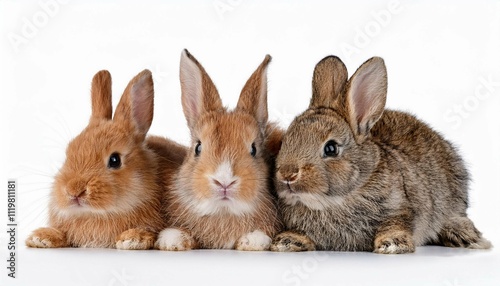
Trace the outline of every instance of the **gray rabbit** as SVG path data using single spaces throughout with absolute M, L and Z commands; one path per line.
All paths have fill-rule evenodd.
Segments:
M 312 98 L 308 109 L 296 118 L 286 132 L 276 163 L 276 181 L 280 207 L 287 230 L 273 238 L 271 251 L 333 250 L 340 251 L 370 251 L 387 254 L 414 252 L 416 246 L 430 244 L 481 249 L 491 248 L 491 243 L 484 238 L 467 216 L 469 175 L 455 148 L 439 134 L 423 122 L 404 112 L 384 110 L 387 91 L 387 76 L 384 61 L 380 58 L 374 57 L 363 63 L 349 80 L 346 67 L 338 57 L 329 56 L 320 61 L 314 69 Z

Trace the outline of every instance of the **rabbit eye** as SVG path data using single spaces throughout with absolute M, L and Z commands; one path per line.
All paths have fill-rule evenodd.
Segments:
M 256 151 L 255 143 L 252 143 L 251 147 L 251 151 L 250 153 L 252 157 L 255 157 L 256 155 L 257 149 Z
M 198 141 L 196 146 L 195 147 L 195 156 L 199 156 L 201 152 L 202 148 L 201 143 L 202 142 Z
M 330 140 L 325 144 L 324 149 L 324 156 L 329 157 L 334 157 L 338 156 L 339 152 L 339 147 L 338 145 L 335 141 L 331 140 Z
M 121 159 L 119 154 L 117 153 L 112 153 L 110 157 L 109 156 L 108 164 L 108 168 L 115 169 L 116 169 L 120 168 L 121 164 Z

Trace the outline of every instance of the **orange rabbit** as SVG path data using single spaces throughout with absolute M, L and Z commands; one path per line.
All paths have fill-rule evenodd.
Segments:
M 128 249 L 148 249 L 152 247 L 158 232 L 166 226 L 161 210 L 161 200 L 164 192 L 160 182 L 158 165 L 170 162 L 171 169 L 162 167 L 161 175 L 165 175 L 166 168 L 170 172 L 182 163 L 184 152 L 182 146 L 162 138 L 153 137 L 146 142 L 146 134 L 152 122 L 153 116 L 153 81 L 150 71 L 145 70 L 131 80 L 124 92 L 112 119 L 111 84 L 111 77 L 108 71 L 100 71 L 93 78 L 91 91 L 92 105 L 92 114 L 88 126 L 68 144 L 65 162 L 56 177 L 50 197 L 49 210 L 49 227 L 36 229 L 26 240 L 26 245 L 30 247 L 48 248 L 63 247 L 92 247 Z

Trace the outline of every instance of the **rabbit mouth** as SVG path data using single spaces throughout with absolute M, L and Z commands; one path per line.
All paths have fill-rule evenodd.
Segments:
M 280 189 L 282 193 L 287 194 L 293 195 L 295 194 L 299 194 L 303 192 L 303 190 L 300 186 L 296 184 L 292 184 L 288 182 L 281 182 L 281 187 Z
M 219 189 L 217 190 L 216 191 L 218 200 L 223 201 L 232 201 L 233 199 L 233 191 L 232 191 L 228 189 Z
M 229 197 L 230 196 L 225 195 L 221 195 L 219 198 L 220 201 L 230 201 L 233 199 Z
M 79 197 L 73 197 L 69 199 L 70 206 L 80 208 L 85 206 L 85 203 L 83 199 Z
M 291 186 L 289 182 L 288 182 L 284 185 L 286 185 L 286 190 L 293 194 L 293 193 L 297 193 L 296 192 Z

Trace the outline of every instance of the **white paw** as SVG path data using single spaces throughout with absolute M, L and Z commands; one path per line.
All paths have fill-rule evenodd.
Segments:
M 246 251 L 261 251 L 268 250 L 270 246 L 272 239 L 267 235 L 263 232 L 259 230 L 254 231 L 246 234 L 239 239 L 236 244 L 236 249 Z
M 381 253 L 390 254 L 396 254 L 400 252 L 401 250 L 399 246 L 393 243 L 392 243 L 388 245 L 384 245 L 382 246 L 377 250 Z
M 164 230 L 159 233 L 157 241 L 155 243 L 155 248 L 162 250 L 171 251 L 181 251 L 188 250 L 192 249 L 194 245 L 194 241 L 189 234 L 185 232 L 178 229 L 173 228 L 169 228 Z
M 493 247 L 491 242 L 486 239 L 481 237 L 476 243 L 471 243 L 468 247 L 468 248 L 473 249 L 489 249 Z
M 404 244 L 402 243 L 398 244 L 392 241 L 383 244 L 374 250 L 375 253 L 384 254 L 401 254 L 414 252 L 415 250 L 413 245 Z
M 26 242 L 27 245 L 31 247 L 42 248 L 50 248 L 52 247 L 52 243 L 50 240 L 46 239 L 41 239 L 40 237 L 36 236 L 31 236 Z
M 116 243 L 116 247 L 117 249 L 128 250 L 147 249 L 149 248 L 147 241 L 140 241 L 136 239 L 127 239 L 125 240 L 121 240 Z

